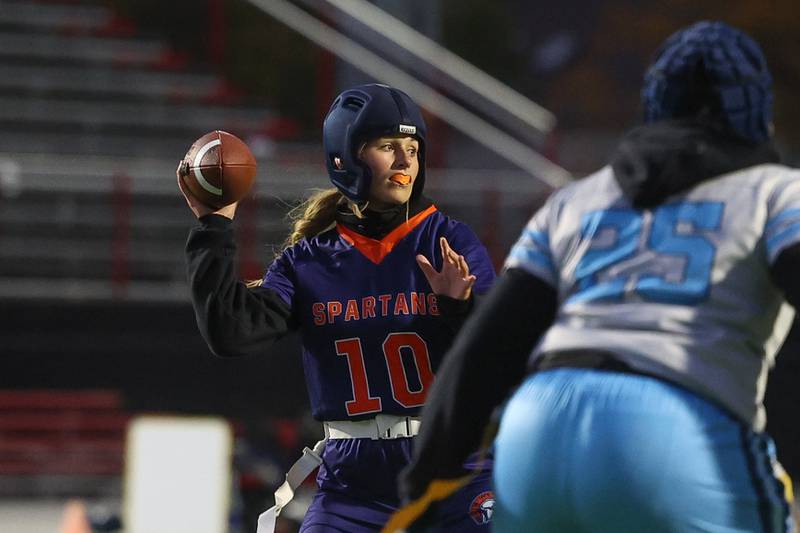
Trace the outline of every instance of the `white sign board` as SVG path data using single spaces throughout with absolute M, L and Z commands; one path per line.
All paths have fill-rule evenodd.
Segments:
M 224 419 L 203 417 L 142 416 L 132 420 L 127 433 L 125 475 L 123 493 L 123 526 L 126 533 L 223 533 L 227 531 L 231 491 L 231 474 L 233 439 L 230 427 Z

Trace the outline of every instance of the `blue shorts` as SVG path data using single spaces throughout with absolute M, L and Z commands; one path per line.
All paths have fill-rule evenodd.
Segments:
M 696 531 L 723 532 L 770 532 L 793 531 L 789 505 L 784 496 L 784 487 L 774 469 L 776 463 L 774 447 L 768 435 L 754 432 L 717 405 L 679 387 L 657 379 L 639 375 L 584 369 L 562 368 L 535 373 L 525 381 L 507 404 L 495 444 L 494 484 L 496 497 L 493 532 L 673 532 Z
M 397 487 L 397 479 L 401 470 L 409 463 L 413 449 L 413 437 L 385 440 L 357 439 L 336 439 L 327 441 L 323 456 L 323 463 L 317 476 L 318 490 L 306 514 L 300 532 L 305 533 L 341 532 L 352 533 L 364 533 L 380 531 L 391 515 L 400 505 Z M 437 507 L 435 519 L 437 532 L 475 532 L 488 533 L 494 498 L 490 488 L 491 473 L 488 467 L 469 484 Z

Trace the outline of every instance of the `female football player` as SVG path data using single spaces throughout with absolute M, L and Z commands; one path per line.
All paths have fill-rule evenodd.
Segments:
M 459 461 L 476 444 L 494 406 L 524 377 L 527 359 L 530 372 L 505 406 L 495 444 L 495 532 L 746 531 L 793 531 L 789 512 L 790 483 L 777 462 L 771 439 L 764 433 L 765 415 L 762 403 L 769 368 L 792 323 L 793 309 L 800 299 L 800 172 L 778 164 L 771 145 L 772 81 L 761 49 L 749 36 L 721 22 L 701 22 L 680 31 L 664 42 L 646 76 L 642 93 L 646 123 L 626 135 L 608 167 L 555 193 L 532 219 L 507 259 L 505 272 L 449 352 L 423 414 L 423 428 L 403 487 L 410 497 L 421 496 L 431 479 L 457 478 Z M 455 452 L 449 442 L 462 443 Z
M 326 439 L 310 456 L 322 455 L 317 491 L 300 531 L 366 532 L 379 530 L 398 505 L 397 474 L 408 464 L 419 427 L 418 416 L 444 353 L 474 301 L 474 293 L 487 292 L 495 273 L 485 249 L 467 226 L 444 215 L 423 193 L 425 177 L 426 129 L 419 107 L 403 92 L 384 85 L 364 85 L 345 91 L 335 99 L 322 127 L 327 170 L 334 187 L 309 198 L 281 254 L 269 266 L 259 287 L 249 289 L 236 278 L 233 263 L 235 249 L 231 226 L 236 204 L 214 211 L 198 202 L 180 185 L 200 224 L 191 231 L 186 248 L 190 286 L 199 327 L 211 350 L 219 356 L 258 354 L 289 330 L 299 330 L 302 341 L 303 362 L 313 415 L 324 424 Z M 486 531 L 492 502 L 488 472 L 483 472 L 434 517 L 442 531 Z M 275 495 L 279 505 L 287 500 L 281 492 Z

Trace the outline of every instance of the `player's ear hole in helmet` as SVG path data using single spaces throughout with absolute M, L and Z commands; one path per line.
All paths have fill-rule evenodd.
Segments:
M 421 110 L 409 96 L 400 90 L 381 84 L 368 84 L 345 90 L 335 99 L 324 121 L 323 128 L 323 144 L 328 174 L 333 185 L 345 196 L 355 202 L 368 202 L 372 176 L 370 170 L 359 158 L 360 148 L 368 141 L 377 137 L 403 134 L 415 137 L 419 143 L 418 159 L 420 169 L 413 187 L 411 198 L 416 198 L 422 193 L 425 179 L 425 163 L 426 127 Z
M 650 122 L 666 119 L 700 117 L 709 119 L 736 136 L 754 143 L 764 142 L 772 136 L 772 80 L 763 54 L 757 43 L 743 32 L 720 21 L 702 21 L 676 32 L 661 45 L 646 73 L 641 94 L 645 121 Z

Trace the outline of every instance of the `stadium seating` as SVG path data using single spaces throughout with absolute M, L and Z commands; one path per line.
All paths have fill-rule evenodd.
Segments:
M 226 129 L 246 139 L 262 162 L 273 157 L 273 138 L 285 119 L 269 109 L 249 104 L 225 79 L 200 60 L 191 61 L 162 40 L 140 36 L 135 26 L 103 5 L 83 2 L 58 3 L 17 0 L 3 3 L 0 13 L 0 125 L 5 133 L 0 140 L 0 297 L 60 297 L 185 299 L 181 248 L 192 219 L 174 183 L 174 167 L 195 138 L 212 129 Z M 265 243 L 281 241 L 284 231 L 281 219 L 287 208 L 279 203 L 271 218 L 243 217 L 243 245 L 269 253 Z M 315 147 L 287 141 L 276 164 L 288 167 L 280 175 L 312 184 L 320 166 L 302 163 L 316 157 Z M 261 187 L 276 189 L 261 177 Z M 265 261 L 253 251 L 251 260 Z
M 118 493 L 123 464 L 125 430 L 130 416 L 123 408 L 119 393 L 111 390 L 57 390 L 6 389 L 0 391 L 0 497 L 12 497 L 35 496 L 39 497 L 111 495 Z

